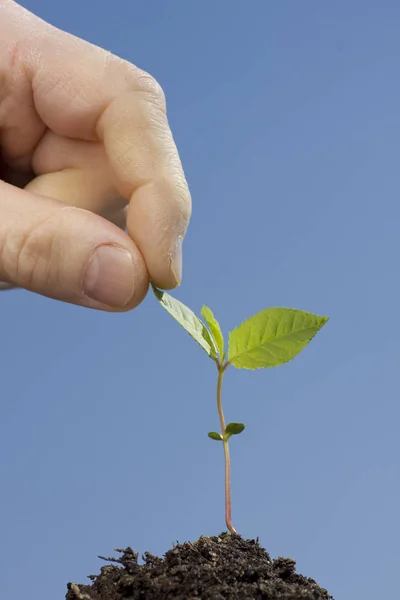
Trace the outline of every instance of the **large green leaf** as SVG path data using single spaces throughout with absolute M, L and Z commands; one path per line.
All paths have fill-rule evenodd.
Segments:
M 220 355 L 221 361 L 224 356 L 224 340 L 220 325 L 216 319 L 211 309 L 204 305 L 201 310 L 201 314 L 205 320 L 208 325 L 216 344 L 218 350 Z
M 281 308 L 269 308 L 251 317 L 230 333 L 228 359 L 231 364 L 238 368 L 254 369 L 278 366 L 291 360 L 306 346 L 324 324 L 328 321 L 328 317 L 319 316 L 314 314 L 293 309 Z
M 177 321 L 206 352 L 212 359 L 216 360 L 217 358 L 215 345 L 206 327 L 196 315 L 190 309 L 167 293 L 160 290 L 154 286 L 152 286 L 154 294 L 166 311 Z

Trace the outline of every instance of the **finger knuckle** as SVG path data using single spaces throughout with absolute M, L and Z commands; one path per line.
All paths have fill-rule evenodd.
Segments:
M 139 95 L 143 95 L 148 101 L 156 104 L 161 107 L 165 107 L 166 101 L 164 92 L 161 86 L 154 76 L 129 61 L 102 49 L 104 64 L 104 72 L 114 79 L 117 93 L 130 92 L 134 92 Z
M 176 197 L 180 212 L 182 221 L 186 227 L 191 216 L 192 208 L 192 201 L 191 196 L 187 182 L 182 168 L 177 167 L 175 173 L 174 182 L 175 180 Z
M 166 101 L 165 94 L 160 84 L 151 74 L 141 69 L 137 68 L 135 74 L 135 85 L 136 91 L 142 94 L 149 102 L 154 103 L 158 107 L 166 111 Z
M 187 187 L 187 185 L 183 186 L 181 193 L 178 193 L 178 204 L 181 217 L 182 230 L 186 231 L 191 217 L 192 211 L 192 205 L 191 196 Z
M 185 176 L 182 169 L 177 164 L 175 168 L 170 171 L 169 175 L 159 179 L 157 183 L 160 192 L 165 199 L 165 209 L 174 223 L 174 227 L 182 234 L 186 231 L 191 216 L 192 208 L 192 203 L 191 196 Z
M 3 227 L 0 246 L 0 259 L 3 271 L 9 279 L 28 289 L 41 288 L 46 287 L 50 281 L 55 283 L 58 273 L 56 266 L 62 258 L 62 250 L 56 234 L 57 230 L 53 222 L 53 216 L 36 214 L 35 221 L 28 228 L 22 223 L 18 225 L 14 222 L 8 227 Z

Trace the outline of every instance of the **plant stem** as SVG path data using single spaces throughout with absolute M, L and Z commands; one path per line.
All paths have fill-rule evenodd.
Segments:
M 232 524 L 231 507 L 231 492 L 230 469 L 230 458 L 228 441 L 225 437 L 225 422 L 222 405 L 222 398 L 221 396 L 223 375 L 228 364 L 227 362 L 223 365 L 219 364 L 218 369 L 217 396 L 217 404 L 223 439 L 225 463 L 225 513 L 226 525 L 231 533 L 237 533 Z

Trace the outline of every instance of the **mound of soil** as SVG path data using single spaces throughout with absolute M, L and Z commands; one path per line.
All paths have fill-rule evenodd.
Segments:
M 67 600 L 226 600 L 334 600 L 325 589 L 320 588 L 316 582 L 295 572 L 295 560 L 288 558 L 279 558 L 272 560 L 267 552 L 259 545 L 258 540 L 245 540 L 238 535 L 230 535 L 224 533 L 217 537 L 202 537 L 195 543 L 178 544 L 168 551 L 163 559 L 146 552 L 143 556 L 143 564 L 138 564 L 138 555 L 129 547 L 124 550 L 114 549 L 123 555 L 119 558 L 98 557 L 114 564 L 102 566 L 100 575 L 88 576 L 93 583 L 89 585 L 68 584 Z

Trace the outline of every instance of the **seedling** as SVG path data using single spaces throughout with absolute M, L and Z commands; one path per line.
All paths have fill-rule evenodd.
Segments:
M 251 317 L 229 333 L 228 348 L 226 353 L 224 340 L 220 325 L 209 308 L 203 305 L 201 312 L 205 324 L 184 304 L 153 286 L 154 294 L 164 308 L 193 338 L 216 364 L 218 372 L 217 387 L 217 406 L 222 433 L 212 431 L 207 434 L 211 439 L 222 442 L 224 451 L 225 465 L 225 513 L 226 525 L 231 533 L 237 533 L 232 523 L 231 507 L 230 460 L 228 439 L 232 436 L 240 434 L 245 428 L 245 424 L 234 422 L 226 425 L 222 405 L 222 384 L 223 376 L 229 365 L 244 369 L 254 369 L 274 367 L 281 365 L 291 360 L 300 353 L 328 320 L 328 318 L 299 310 L 284 308 L 268 308 Z

